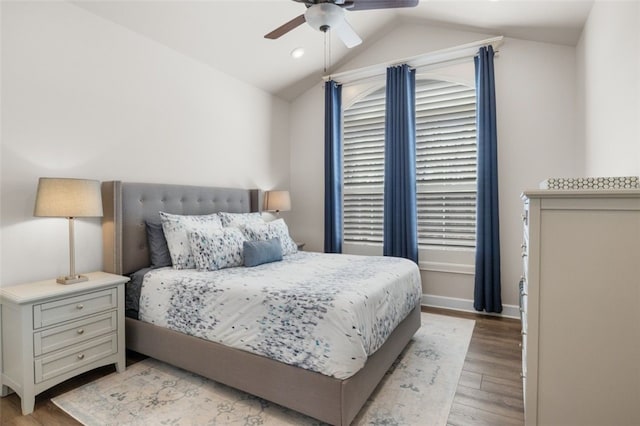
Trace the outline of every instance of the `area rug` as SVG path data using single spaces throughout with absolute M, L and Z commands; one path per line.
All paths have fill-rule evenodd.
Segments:
M 122 374 L 114 373 L 54 398 L 53 402 L 72 417 L 85 425 L 319 425 L 319 421 L 267 401 L 149 358 L 132 365 Z M 438 426 L 446 424 L 474 326 L 475 321 L 438 315 L 422 313 L 422 326 L 378 386 L 354 421 L 353 425 L 411 425 Z

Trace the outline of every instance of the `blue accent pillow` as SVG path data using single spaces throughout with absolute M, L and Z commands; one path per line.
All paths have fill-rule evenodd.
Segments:
M 283 257 L 281 244 L 279 238 L 272 238 L 272 239 L 261 241 L 245 241 L 243 244 L 243 249 L 244 265 L 248 267 L 257 266 L 266 263 L 281 261 Z
M 146 222 L 146 227 L 150 258 L 151 267 L 156 268 L 172 266 L 172 262 L 168 246 L 161 223 Z

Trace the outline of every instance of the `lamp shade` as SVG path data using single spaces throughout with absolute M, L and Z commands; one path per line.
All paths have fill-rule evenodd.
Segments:
M 267 211 L 287 211 L 291 210 L 291 203 L 289 191 L 283 190 L 278 190 L 276 191 L 267 191 L 265 194 L 265 204 L 264 209 Z
M 39 180 L 34 211 L 34 216 L 43 217 L 99 217 L 103 216 L 100 182 L 96 180 L 65 178 L 40 178 Z

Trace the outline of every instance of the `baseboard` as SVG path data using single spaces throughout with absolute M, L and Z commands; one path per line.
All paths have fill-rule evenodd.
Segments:
M 469 299 L 464 299 L 440 296 L 435 295 L 423 294 L 421 304 L 425 306 L 441 308 L 487 315 L 505 317 L 509 318 L 520 319 L 520 313 L 519 306 L 503 304 L 503 311 L 499 314 L 476 311 L 473 306 L 473 301 Z

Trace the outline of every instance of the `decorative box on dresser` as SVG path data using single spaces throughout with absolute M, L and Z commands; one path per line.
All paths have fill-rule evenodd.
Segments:
M 598 425 L 640 425 L 640 190 L 620 190 L 544 190 L 528 191 L 523 194 L 524 206 L 523 275 L 521 280 L 522 346 L 525 425 Z
M 55 279 L 1 288 L 0 297 L 2 320 L 2 396 L 6 396 L 12 389 L 21 397 L 22 413 L 26 415 L 32 412 L 36 395 L 61 382 L 82 373 L 103 365 L 115 364 L 118 372 L 125 371 L 124 300 L 124 283 L 128 281 L 127 277 L 101 272 L 87 273 L 89 281 L 66 285 L 56 283 Z

